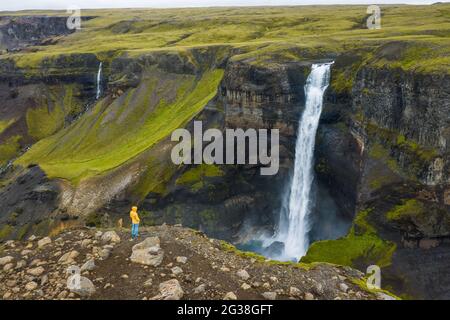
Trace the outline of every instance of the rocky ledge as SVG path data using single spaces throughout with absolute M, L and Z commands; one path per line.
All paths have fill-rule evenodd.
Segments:
M 75 229 L 66 231 L 54 237 L 39 238 L 32 236 L 26 241 L 8 241 L 0 245 L 0 299 L 137 299 L 141 300 L 216 299 L 297 299 L 301 300 L 330 299 L 394 299 L 382 291 L 368 291 L 362 273 L 351 268 L 319 263 L 311 264 L 282 263 L 268 260 L 255 254 L 243 252 L 222 241 L 208 238 L 200 232 L 178 226 L 161 225 L 142 229 L 139 239 L 131 241 L 128 230 Z

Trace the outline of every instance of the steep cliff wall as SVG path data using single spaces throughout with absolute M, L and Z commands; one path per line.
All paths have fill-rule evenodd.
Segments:
M 318 138 L 318 162 L 316 166 L 319 176 L 331 186 L 340 202 L 349 204 L 354 199 L 356 215 L 353 228 L 346 237 L 336 241 L 314 243 L 304 261 L 319 260 L 351 265 L 364 270 L 369 264 L 377 264 L 383 267 L 384 284 L 399 292 L 416 297 L 448 298 L 450 293 L 448 283 L 448 243 L 450 214 L 449 197 L 449 153 L 448 148 L 450 115 L 449 102 L 450 82 L 447 73 L 427 73 L 375 66 L 368 62 L 360 65 L 355 74 L 351 90 L 340 92 L 333 88 L 329 93 L 327 106 L 329 111 L 324 114 Z M 344 260 L 332 255 L 339 247 Z

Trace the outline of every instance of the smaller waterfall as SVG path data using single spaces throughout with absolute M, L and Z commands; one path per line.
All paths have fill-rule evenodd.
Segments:
M 96 97 L 97 101 L 99 99 L 101 95 L 101 91 L 102 87 L 101 85 L 102 75 L 102 62 L 100 62 L 98 71 L 97 76 L 96 86 L 97 86 L 96 93 Z

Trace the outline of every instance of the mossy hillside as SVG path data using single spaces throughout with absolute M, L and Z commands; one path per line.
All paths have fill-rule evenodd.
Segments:
M 176 184 L 179 185 L 187 186 L 193 191 L 197 191 L 203 188 L 207 183 L 207 178 L 218 177 L 223 176 L 224 172 L 216 165 L 200 164 L 201 165 L 196 165 L 192 168 L 183 173 L 176 181 Z
M 0 120 L 0 135 L 11 125 L 13 124 L 15 120 L 13 119 L 9 119 L 11 120 Z
M 138 159 L 137 161 L 143 165 L 144 169 L 137 184 L 131 191 L 131 198 L 137 203 L 144 199 L 147 195 L 152 194 L 161 197 L 166 195 L 169 191 L 168 187 L 174 176 L 179 168 L 179 166 L 175 165 L 170 159 L 171 144 L 169 143 L 168 139 L 162 141 L 140 156 L 144 160 Z
M 378 235 L 376 229 L 367 221 L 371 211 L 370 209 L 359 212 L 355 219 L 352 227 L 347 236 L 336 240 L 328 240 L 315 242 L 310 247 L 306 255 L 300 261 L 305 263 L 318 262 L 325 262 L 356 267 L 365 267 L 372 264 L 375 264 L 381 267 L 385 267 L 390 265 L 392 256 L 396 249 L 396 244 L 382 239 Z
M 0 145 L 0 166 L 5 164 L 10 160 L 16 156 L 17 156 L 20 150 L 20 144 L 21 136 L 12 136 Z
M 60 86 L 45 86 L 41 95 L 36 100 L 37 107 L 27 109 L 26 120 L 28 129 L 28 133 L 35 141 L 40 140 L 53 134 L 64 127 L 67 116 L 80 112 L 81 108 L 81 102 L 74 97 L 73 91 L 76 90 L 75 85 L 66 85 L 61 88 Z
M 7 224 L 2 224 L 4 225 L 0 225 L 0 241 L 3 241 L 9 239 L 10 235 L 14 232 L 14 227 Z
M 176 171 L 176 167 L 169 162 L 163 163 L 157 157 L 153 157 L 147 161 L 146 169 L 139 182 L 137 186 L 133 189 L 133 194 L 136 198 L 136 201 L 139 201 L 145 198 L 149 193 L 157 194 L 161 196 L 166 195 L 168 191 L 167 187 L 172 177 Z
M 99 101 L 92 111 L 81 118 L 75 123 L 52 136 L 38 142 L 29 151 L 16 161 L 17 165 L 27 166 L 32 163 L 38 163 L 50 178 L 63 178 L 78 183 L 81 179 L 100 174 L 117 167 L 136 156 L 171 134 L 174 129 L 182 127 L 200 111 L 216 94 L 218 85 L 223 75 L 223 70 L 216 69 L 207 71 L 200 76 L 172 74 L 165 73 L 149 75 L 148 79 L 144 80 L 136 90 L 129 90 L 120 98 L 109 104 L 107 100 Z M 163 82 L 159 77 L 165 77 Z M 129 100 L 127 104 L 122 103 Z
M 367 63 L 378 68 L 383 68 L 388 67 L 394 69 L 399 68 L 406 71 L 413 71 L 417 73 L 447 73 L 450 68 L 450 45 L 448 41 L 450 35 L 450 31 L 443 31 L 442 36 L 435 39 L 431 39 L 423 42 L 419 37 L 415 40 L 409 40 L 405 42 L 403 48 L 399 48 L 396 56 L 394 57 L 385 54 L 382 47 L 367 58 Z

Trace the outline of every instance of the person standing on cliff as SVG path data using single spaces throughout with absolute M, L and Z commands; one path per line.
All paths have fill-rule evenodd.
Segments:
M 138 215 L 137 210 L 138 208 L 135 206 L 133 206 L 130 212 L 130 216 L 132 223 L 131 234 L 132 240 L 136 239 L 138 236 L 138 231 L 139 227 L 140 219 Z

